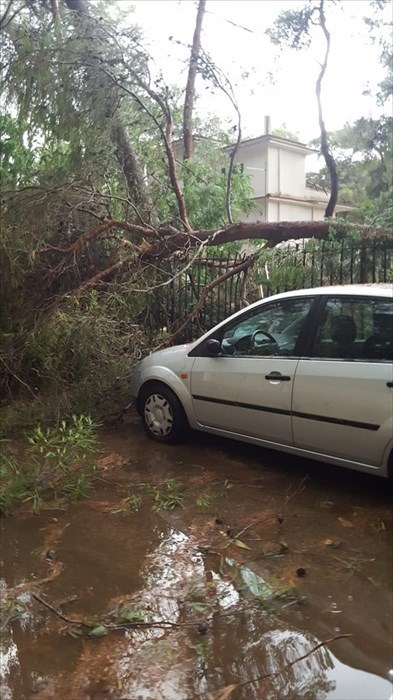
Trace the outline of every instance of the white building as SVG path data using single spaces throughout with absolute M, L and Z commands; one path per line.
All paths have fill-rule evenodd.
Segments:
M 248 214 L 241 218 L 246 222 L 265 221 L 269 222 L 288 221 L 322 220 L 330 195 L 321 188 L 309 189 L 306 185 L 306 157 L 317 152 L 298 142 L 267 133 L 262 136 L 242 141 L 236 153 L 234 162 L 237 167 L 250 176 L 254 192 L 255 208 Z M 336 205 L 336 213 L 351 211 L 353 207 L 342 205 Z M 233 145 L 223 149 L 229 157 L 233 149 Z M 265 130 L 269 131 L 269 119 L 265 117 Z

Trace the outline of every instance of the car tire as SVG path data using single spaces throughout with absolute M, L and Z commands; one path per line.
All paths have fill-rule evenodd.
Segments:
M 156 441 L 163 443 L 177 443 L 182 441 L 186 436 L 188 428 L 188 422 L 183 408 L 179 400 L 176 396 L 169 388 L 162 384 L 158 383 L 151 383 L 141 390 L 139 404 L 142 421 L 145 430 L 149 436 Z

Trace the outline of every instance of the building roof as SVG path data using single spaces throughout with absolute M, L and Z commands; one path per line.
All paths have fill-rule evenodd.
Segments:
M 240 142 L 239 149 L 246 147 L 253 147 L 269 143 L 286 149 L 303 153 L 307 155 L 319 152 L 315 149 L 312 149 L 300 142 L 270 134 L 265 134 L 258 137 L 243 140 Z M 222 150 L 229 155 L 236 145 L 236 144 L 231 144 Z

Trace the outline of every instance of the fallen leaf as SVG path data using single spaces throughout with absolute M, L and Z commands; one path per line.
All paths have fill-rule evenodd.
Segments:
M 378 532 L 387 530 L 385 524 L 383 520 L 377 520 L 376 522 L 372 523 L 372 528 Z
M 100 469 L 105 470 L 123 467 L 127 463 L 126 459 L 116 452 L 113 452 L 99 460 L 97 464 Z
M 353 523 L 350 521 L 341 517 L 338 518 L 338 519 L 342 526 L 346 528 L 350 528 L 354 527 Z
M 214 700 L 227 700 L 232 694 L 237 687 L 237 685 L 233 684 L 224 687 L 214 695 Z
M 333 502 L 329 501 L 320 501 L 319 503 L 319 507 L 325 509 L 327 509 L 331 508 L 334 504 Z
M 324 545 L 327 546 L 334 548 L 337 548 L 341 546 L 341 541 L 337 540 L 338 541 L 335 541 L 329 538 L 324 541 Z
M 254 596 L 260 599 L 266 600 L 272 597 L 274 592 L 271 586 L 260 576 L 247 567 L 240 566 L 239 569 L 242 581 Z
M 230 543 L 240 548 L 252 551 L 251 550 L 251 548 L 246 544 L 240 540 L 236 539 L 235 539 Z

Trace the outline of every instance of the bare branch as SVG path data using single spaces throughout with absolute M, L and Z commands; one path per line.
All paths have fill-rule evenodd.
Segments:
M 8 16 L 14 0 L 9 0 L 8 4 L 5 11 L 3 15 L 0 19 L 0 31 L 6 28 L 21 11 L 26 8 L 27 4 L 23 4 L 18 8 L 17 8 L 13 14 L 9 18 Z
M 111 220 L 107 221 L 104 221 L 98 226 L 87 231 L 76 240 L 72 245 L 67 248 L 59 248 L 48 244 L 44 250 L 45 251 L 50 250 L 60 252 L 69 257 L 71 257 L 78 253 L 87 243 L 109 230 L 115 228 L 129 231 L 130 233 L 144 235 L 152 235 L 152 229 L 143 227 L 123 221 Z
M 227 96 L 236 112 L 237 118 L 237 138 L 235 146 L 231 153 L 227 179 L 226 202 L 226 209 L 228 222 L 232 224 L 233 220 L 231 206 L 232 184 L 232 177 L 234 169 L 234 163 L 235 157 L 240 145 L 242 135 L 241 124 L 241 115 L 234 93 L 232 85 L 227 76 L 223 75 L 221 71 L 215 66 L 211 58 L 206 54 L 200 56 L 200 63 L 204 72 L 210 79 L 215 87 L 223 92 Z
M 197 71 L 197 64 L 200 51 L 201 41 L 201 34 L 202 24 L 206 6 L 206 0 L 199 0 L 196 22 L 190 59 L 188 76 L 185 93 L 185 97 L 183 115 L 183 159 L 187 160 L 191 158 L 193 147 L 192 122 L 193 111 L 195 92 L 195 82 Z

